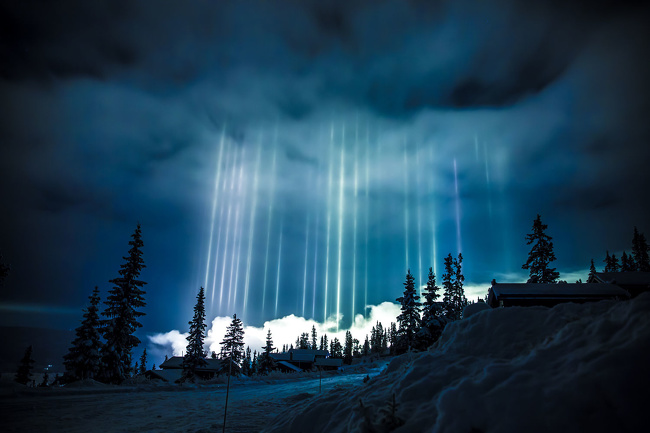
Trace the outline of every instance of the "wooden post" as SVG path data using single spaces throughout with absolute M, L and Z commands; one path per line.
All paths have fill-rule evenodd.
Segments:
M 230 380 L 232 365 L 232 359 L 234 348 L 234 344 L 231 348 L 231 356 L 229 360 L 229 367 L 227 385 L 227 389 L 225 405 L 224 412 L 224 419 L 222 432 L 225 433 L 227 411 L 227 409 L 229 394 L 229 390 Z

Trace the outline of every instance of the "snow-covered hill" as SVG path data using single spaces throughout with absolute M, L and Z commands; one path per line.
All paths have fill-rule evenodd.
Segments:
M 383 373 L 359 388 L 331 392 L 306 403 L 303 410 L 295 413 L 295 407 L 279 415 L 266 432 L 421 432 L 548 432 L 571 431 L 606 432 L 645 431 L 647 405 L 650 392 L 650 292 L 630 301 L 561 305 L 551 309 L 541 307 L 496 309 L 481 312 L 448 326 L 437 345 L 424 353 L 408 354 L 395 358 Z

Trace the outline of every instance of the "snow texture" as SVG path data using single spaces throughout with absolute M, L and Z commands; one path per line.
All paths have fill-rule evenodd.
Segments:
M 438 343 L 427 352 L 406 354 L 394 359 L 383 373 L 370 380 L 366 385 L 352 389 L 336 390 L 307 402 L 299 413 L 295 408 L 279 415 L 266 432 L 421 432 L 534 432 L 567 431 L 608 432 L 646 431 L 647 418 L 645 414 L 650 383 L 650 292 L 629 301 L 607 301 L 585 304 L 562 304 L 551 309 L 543 307 L 512 307 L 480 312 L 448 325 Z

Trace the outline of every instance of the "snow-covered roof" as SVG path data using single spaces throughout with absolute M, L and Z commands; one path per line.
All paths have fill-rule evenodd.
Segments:
M 183 357 L 179 356 L 174 356 L 164 361 L 161 365 L 160 363 L 160 368 L 165 369 L 181 369 L 182 367 Z
M 175 356 L 163 362 L 160 366 L 161 369 L 183 369 L 183 357 L 179 356 Z M 202 370 L 211 371 L 219 371 L 222 367 L 222 362 L 220 359 L 206 358 L 206 365 L 198 368 Z
M 614 284 L 602 283 L 570 283 L 548 284 L 516 283 L 498 283 L 492 285 L 491 290 L 497 298 L 528 298 L 541 297 L 576 298 L 605 297 L 616 297 L 629 298 L 629 293 L 620 287 Z
M 160 379 L 167 382 L 174 382 L 180 379 L 182 375 L 182 370 L 178 369 L 169 369 L 165 370 L 150 370 L 146 372 L 146 376 L 155 379 Z
M 650 285 L 650 272 L 597 272 L 595 275 L 598 280 L 604 283 L 614 283 L 622 286 L 629 285 Z
M 312 353 L 299 353 L 295 352 L 290 354 L 292 358 L 290 359 L 294 361 L 307 362 L 314 362 L 316 356 Z
M 290 354 L 286 352 L 282 352 L 280 353 L 271 353 L 270 356 L 273 359 L 277 361 L 282 361 L 282 360 L 286 361 L 290 360 Z
M 301 372 L 302 370 L 302 369 L 288 362 L 284 361 L 278 361 L 278 364 L 282 365 L 292 370 L 297 372 Z

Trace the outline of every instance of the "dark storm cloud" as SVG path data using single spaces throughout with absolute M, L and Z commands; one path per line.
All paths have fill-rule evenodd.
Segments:
M 328 205 L 336 221 L 338 198 L 345 200 L 344 219 L 365 208 L 348 204 L 368 193 L 369 249 L 386 275 L 374 283 L 383 288 L 394 277 L 402 278 L 405 224 L 415 231 L 417 211 L 427 226 L 435 214 L 441 251 L 455 249 L 455 161 L 457 165 L 464 245 L 468 254 L 469 277 L 490 281 L 489 273 L 513 271 L 503 263 L 518 263 L 523 236 L 537 211 L 564 228 L 553 233 L 589 239 L 564 246 L 566 265 L 578 269 L 585 251 L 596 246 L 593 233 L 612 216 L 629 225 L 648 216 L 640 204 L 649 201 L 645 163 L 648 159 L 648 6 L 621 2 L 475 1 L 195 1 L 42 1 L 0 2 L 0 190 L 8 205 L 3 213 L 2 252 L 19 270 L 12 276 L 28 291 L 40 293 L 55 280 L 60 288 L 43 296 L 52 301 L 67 297 L 83 302 L 93 284 L 113 278 L 135 220 L 143 222 L 152 285 L 182 302 L 202 284 L 217 153 L 223 132 L 227 148 L 237 152 L 245 187 L 220 202 L 215 211 L 224 218 L 251 191 L 258 143 L 260 148 L 258 231 L 284 223 L 285 263 L 302 264 L 308 218 L 312 245 L 317 233 L 323 246 Z M 368 189 L 351 161 L 365 154 L 369 160 Z M 296 295 L 304 274 L 297 272 L 286 276 L 286 293 Z M 270 173 L 275 143 L 277 154 L 276 178 Z M 270 257 L 277 255 L 276 232 L 272 234 Z M 614 231 L 599 242 L 612 242 L 621 233 Z M 155 320 L 163 324 L 167 311 L 158 311 Z M 89 259 L 80 265 L 72 258 L 76 253 Z M 255 254 L 263 254 L 266 245 L 254 244 Z M 30 272 L 33 263 L 43 263 L 41 272 Z M 341 149 L 346 162 L 340 173 Z M 374 293 L 394 300 L 378 288 Z M 19 302 L 21 294 L 5 295 Z

